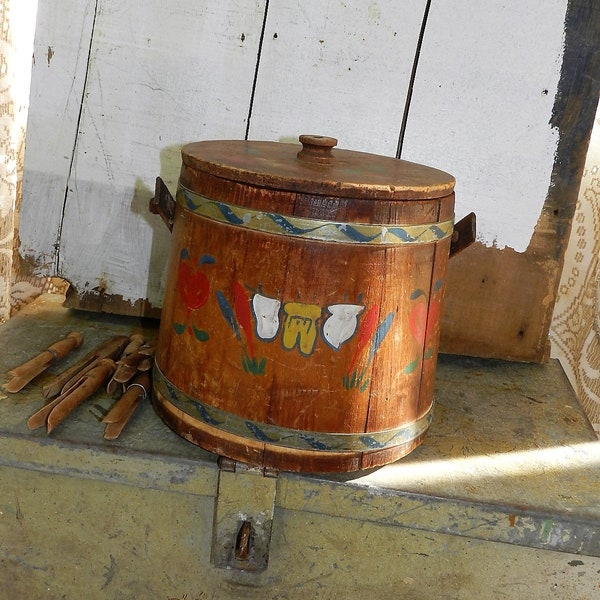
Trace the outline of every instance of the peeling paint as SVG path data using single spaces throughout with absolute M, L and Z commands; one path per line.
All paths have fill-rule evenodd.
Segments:
M 67 291 L 64 307 L 95 312 L 97 312 L 154 318 L 156 319 L 160 318 L 160 308 L 154 305 L 146 299 L 140 299 L 133 301 L 126 299 L 121 295 L 115 294 L 106 294 L 100 289 L 96 289 L 88 291 L 77 291 L 72 284 Z

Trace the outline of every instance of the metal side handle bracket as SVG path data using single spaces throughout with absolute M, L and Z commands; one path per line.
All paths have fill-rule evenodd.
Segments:
M 471 212 L 454 225 L 454 229 L 451 241 L 450 250 L 450 258 L 469 246 L 475 241 L 476 235 L 476 217 L 475 213 Z
M 173 229 L 174 216 L 176 203 L 163 180 L 157 176 L 155 186 L 155 196 L 150 200 L 149 209 L 151 213 L 160 215 L 170 231 Z

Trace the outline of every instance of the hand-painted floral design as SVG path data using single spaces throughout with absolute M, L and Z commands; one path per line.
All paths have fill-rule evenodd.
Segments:
M 341 303 L 328 305 L 327 310 L 330 315 L 325 321 L 322 330 L 323 339 L 332 349 L 339 350 L 341 346 L 353 337 L 357 329 L 358 315 L 364 311 L 364 306 L 356 304 Z
M 217 301 L 222 314 L 238 340 L 241 344 L 243 349 L 242 359 L 242 364 L 244 371 L 257 375 L 263 375 L 266 363 L 266 357 L 259 360 L 254 355 L 252 312 L 250 305 L 250 299 L 247 294 L 245 288 L 238 282 L 234 280 L 233 287 L 233 309 L 221 290 L 216 291 Z
M 281 301 L 275 298 L 271 298 L 257 292 L 252 296 L 252 308 L 255 320 L 256 335 L 260 340 L 271 341 L 276 337 L 280 326 L 280 318 L 279 314 L 281 306 Z
M 197 267 L 193 262 L 187 249 L 183 248 L 180 253 L 180 260 L 178 268 L 177 288 L 181 299 L 185 308 L 185 323 L 174 323 L 173 328 L 177 334 L 181 334 L 187 331 L 200 341 L 207 341 L 209 337 L 207 332 L 195 326 L 192 320 L 192 313 L 205 305 L 208 299 L 210 291 L 210 283 L 207 276 L 199 267 L 204 264 L 210 264 L 214 263 L 214 259 L 208 255 L 203 255 L 197 262 Z
M 369 382 L 367 375 L 368 368 L 376 353 L 390 329 L 394 318 L 394 313 L 390 312 L 378 325 L 380 308 L 378 304 L 371 306 L 362 319 L 358 333 L 356 348 L 350 363 L 348 372 L 343 378 L 343 384 L 346 389 L 358 388 L 362 392 L 367 389 Z M 360 368 L 354 368 L 358 361 L 362 363 Z M 362 358 L 361 362 L 358 358 Z
M 432 287 L 431 294 L 431 299 L 427 302 L 428 298 L 426 293 L 421 289 L 417 289 L 411 294 L 410 299 L 417 302 L 413 307 L 409 315 L 409 330 L 419 349 L 419 354 L 402 370 L 406 374 L 410 374 L 418 367 L 422 360 L 428 360 L 434 355 L 434 346 L 427 347 L 427 343 L 431 340 L 431 335 L 439 325 L 440 311 L 441 304 L 438 292 L 443 288 L 443 279 L 438 279 Z

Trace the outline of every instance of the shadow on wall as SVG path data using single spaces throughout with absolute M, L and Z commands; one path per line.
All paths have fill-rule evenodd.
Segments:
M 165 288 L 167 273 L 167 267 L 171 243 L 171 235 L 159 215 L 151 213 L 149 207 L 150 201 L 155 195 L 154 185 L 151 190 L 146 183 L 137 179 L 131 205 L 131 211 L 146 222 L 152 231 L 149 261 L 149 270 L 146 291 L 146 298 L 152 307 L 158 309 L 162 304 Z M 160 172 L 155 175 L 164 181 L 173 196 L 175 195 L 181 167 L 181 148 L 183 144 L 165 147 L 160 152 Z

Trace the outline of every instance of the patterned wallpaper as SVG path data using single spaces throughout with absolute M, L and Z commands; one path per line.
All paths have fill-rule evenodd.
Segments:
M 10 310 L 10 289 L 13 266 L 14 241 L 16 224 L 15 219 L 16 200 L 23 167 L 23 145 L 25 126 L 24 119 L 18 119 L 21 108 L 14 97 L 15 66 L 17 51 L 14 42 L 14 31 L 11 26 L 11 16 L 10 5 L 19 0 L 5 0 L 0 3 L 0 153 L 2 157 L 0 161 L 0 322 L 8 318 Z M 23 115 L 27 112 L 23 110 Z
M 574 217 L 551 328 L 552 356 L 559 359 L 595 430 L 600 436 L 600 272 L 598 268 L 598 257 L 600 250 L 600 109 L 596 117 Z
M 13 312 L 45 291 L 64 289 L 64 285 L 59 279 L 28 277 L 15 281 L 15 254 L 18 224 L 18 206 L 20 198 L 23 169 L 25 138 L 37 0 L 0 0 L 0 322 L 6 321 Z

